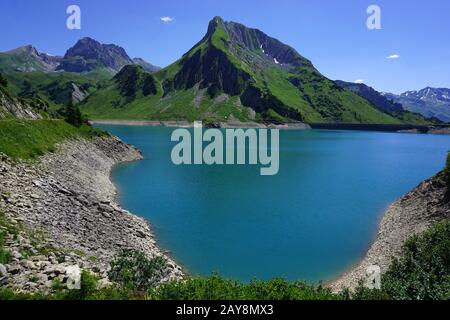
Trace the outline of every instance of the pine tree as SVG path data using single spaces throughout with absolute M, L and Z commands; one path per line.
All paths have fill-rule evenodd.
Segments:
M 446 187 L 446 193 L 445 197 L 446 201 L 450 202 L 450 153 L 449 153 L 447 158 L 446 167 L 444 171 L 444 176 Z
M 0 85 L 4 87 L 7 87 L 8 86 L 8 82 L 7 81 L 0 72 Z
M 65 118 L 66 122 L 75 126 L 78 127 L 82 126 L 84 122 L 83 116 L 79 108 L 72 103 L 68 103 L 70 104 L 65 108 Z

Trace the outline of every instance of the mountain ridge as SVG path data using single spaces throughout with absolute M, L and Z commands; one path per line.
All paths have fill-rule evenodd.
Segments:
M 401 103 L 396 102 L 385 95 L 379 92 L 373 88 L 365 84 L 361 83 L 355 83 L 336 80 L 335 84 L 344 89 L 350 90 L 361 96 L 366 99 L 370 102 L 378 109 L 399 119 L 404 120 L 411 124 L 426 124 L 429 122 L 441 122 L 437 119 L 427 119 L 422 115 L 418 113 L 412 112 L 405 109 Z
M 26 46 L 0 54 L 0 73 L 6 62 L 6 75 L 19 95 L 31 84 L 38 87 L 33 89 L 43 93 L 49 102 L 69 101 L 71 95 L 74 103 L 81 103 L 87 113 L 94 118 L 127 118 L 147 120 L 187 120 L 279 122 L 340 123 L 421 123 L 427 120 L 412 113 L 405 113 L 400 103 L 386 95 L 382 95 L 372 88 L 331 80 L 322 75 L 310 60 L 302 56 L 297 50 L 257 29 L 247 27 L 239 22 L 227 21 L 215 16 L 209 23 L 204 37 L 178 60 L 162 70 L 140 58 L 131 58 L 122 47 L 112 44 L 103 44 L 89 37 L 81 38 L 61 57 L 41 53 L 32 46 Z M 39 78 L 32 72 L 42 72 L 43 76 L 53 74 L 76 74 L 89 75 L 89 80 L 64 81 L 61 88 L 68 95 L 63 100 L 55 94 L 58 87 L 49 82 L 50 88 L 30 78 Z M 117 78 L 123 68 L 132 65 L 143 68 L 127 68 L 124 72 L 128 74 L 119 85 Z M 156 88 L 149 91 L 142 87 L 149 82 Z M 91 100 L 83 101 L 90 94 L 97 95 Z M 98 79 L 99 83 L 93 84 L 91 79 Z M 131 86 L 126 91 L 123 86 Z M 106 107 L 98 107 L 105 102 Z M 144 74 L 149 72 L 153 77 Z
M 26 45 L 6 52 L 0 53 L 0 72 L 33 72 L 38 71 L 47 72 L 51 72 L 55 71 L 60 62 L 63 57 L 49 55 L 49 54 L 40 52 L 33 45 Z
M 218 121 L 231 120 L 267 122 L 287 122 L 292 121 L 309 122 L 390 123 L 394 124 L 402 122 L 378 110 L 365 99 L 350 91 L 341 89 L 332 81 L 324 77 L 314 66 L 311 61 L 303 57 L 293 48 L 257 29 L 250 28 L 235 22 L 226 22 L 218 16 L 209 22 L 206 35 L 177 61 L 154 74 L 155 78 L 160 85 L 157 94 L 147 97 L 137 97 L 119 108 L 115 107 L 117 100 L 121 100 L 116 83 L 111 82 L 109 86 L 96 93 L 81 105 L 91 117 L 110 118 L 131 117 L 135 119 L 174 120 L 205 120 Z M 100 101 L 109 106 L 98 107 Z
M 439 88 L 427 87 L 421 90 L 407 91 L 398 95 L 390 93 L 384 93 L 384 96 L 397 102 L 402 104 L 405 109 L 409 111 L 419 113 L 426 117 L 438 119 L 445 122 L 450 122 L 450 89 L 444 88 Z
M 118 72 L 126 65 L 141 65 L 147 71 L 152 73 L 161 69 L 153 65 L 141 58 L 131 58 L 127 53 L 125 49 L 115 44 L 103 44 L 96 40 L 89 37 L 84 37 L 79 40 L 70 48 L 66 52 L 63 56 L 55 56 L 40 52 L 34 46 L 30 45 L 23 46 L 12 50 L 0 53 L 0 72 L 8 73 L 13 72 L 44 72 L 48 73 L 61 71 L 77 73 L 86 73 L 101 70 L 106 70 L 109 74 L 114 75 Z

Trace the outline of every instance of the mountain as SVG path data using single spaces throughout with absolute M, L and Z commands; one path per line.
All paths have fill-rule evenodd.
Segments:
M 384 94 L 377 91 L 373 88 L 361 83 L 352 83 L 338 80 L 334 82 L 340 87 L 344 89 L 350 90 L 361 96 L 366 99 L 370 102 L 378 109 L 383 112 L 391 115 L 396 118 L 408 123 L 413 124 L 425 124 L 429 123 L 433 121 L 432 119 L 428 119 L 419 113 L 415 113 L 408 111 L 404 109 L 402 104 L 394 101 L 394 99 L 388 97 Z
M 392 100 L 390 100 L 385 96 L 371 87 L 364 84 L 358 83 L 352 83 L 338 80 L 334 82 L 341 88 L 350 90 L 362 96 L 368 100 L 373 104 L 379 109 L 384 112 L 389 113 L 400 112 L 404 111 L 403 106 L 399 103 L 397 103 Z
M 102 82 L 109 79 L 126 65 L 133 64 L 142 65 L 145 70 L 154 72 L 160 69 L 141 59 L 130 59 L 124 49 L 115 45 L 104 45 L 90 38 L 83 38 L 67 51 L 64 57 L 57 57 L 42 53 L 32 46 L 26 46 L 4 53 L 0 53 L 0 71 L 9 82 L 9 91 L 18 97 L 26 99 L 39 99 L 47 103 L 50 111 L 54 111 L 70 103 L 76 104 L 82 101 L 100 86 Z
M 0 120 L 5 119 L 10 119 L 14 118 L 23 119 L 41 119 L 42 117 L 40 114 L 39 110 L 44 111 L 46 106 L 42 101 L 36 100 L 27 100 L 16 97 L 8 88 L 8 83 L 0 72 Z
M 215 17 L 209 24 L 206 36 L 178 61 L 154 74 L 157 92 L 146 96 L 138 94 L 133 97 L 125 97 L 116 79 L 111 80 L 110 84 L 92 95 L 81 106 L 92 118 L 120 118 L 174 120 L 192 120 L 207 119 L 215 121 L 227 120 L 284 122 L 289 121 L 320 122 L 377 123 L 401 123 L 401 121 L 377 109 L 365 99 L 351 91 L 340 88 L 332 81 L 320 74 L 309 60 L 300 55 L 296 50 L 256 29 L 250 29 L 239 23 L 223 21 L 220 17 Z M 143 72 L 134 67 L 134 74 Z
M 408 91 L 399 95 L 387 93 L 383 94 L 388 98 L 391 99 L 398 103 L 401 103 L 405 109 L 414 112 L 419 113 L 426 117 L 433 117 L 445 122 L 450 122 L 450 89 L 442 88 L 434 88 L 428 87 L 418 91 Z
M 0 53 L 0 72 L 33 72 L 37 71 L 46 72 L 50 72 L 55 71 L 63 57 L 54 56 L 44 53 L 39 52 L 37 49 L 30 45 L 28 45 L 6 52 Z
M 143 67 L 144 70 L 148 72 L 153 73 L 158 71 L 162 69 L 161 68 L 157 66 L 155 66 L 149 63 L 141 58 L 136 58 L 132 59 L 135 65 L 139 65 L 139 66 Z
M 30 45 L 18 48 L 9 52 L 0 53 L 0 72 L 6 73 L 19 72 L 59 72 L 63 71 L 77 73 L 81 73 L 96 72 L 100 74 L 114 75 L 118 72 L 126 65 L 130 65 L 134 64 L 142 66 L 148 72 L 155 72 L 161 69 L 140 58 L 131 59 L 123 48 L 113 44 L 103 44 L 91 38 L 87 37 L 79 40 L 74 46 L 67 51 L 64 57 L 54 56 L 40 52 L 34 47 Z
M 134 64 L 133 60 L 131 59 L 123 48 L 113 44 L 103 44 L 91 38 L 83 38 L 76 43 L 73 47 L 68 50 L 57 69 L 69 72 L 74 72 L 79 73 L 92 71 L 96 69 L 103 68 L 114 74 L 120 71 L 125 65 Z

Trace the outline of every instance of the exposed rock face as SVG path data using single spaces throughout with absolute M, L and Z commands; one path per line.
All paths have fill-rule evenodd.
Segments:
M 10 118 L 12 117 L 22 119 L 41 119 L 42 117 L 32 109 L 32 108 L 6 93 L 0 87 L 0 119 Z
M 89 95 L 89 92 L 86 91 L 79 87 L 77 84 L 73 83 L 72 84 L 71 83 L 73 90 L 72 95 L 72 102 L 75 104 L 79 103 L 86 99 Z
M 139 151 L 112 137 L 103 137 L 89 141 L 83 140 L 66 142 L 61 146 L 58 153 L 45 155 L 38 164 L 13 163 L 3 156 L 0 161 L 0 208 L 10 220 L 17 223 L 22 222 L 28 230 L 41 230 L 45 237 L 39 241 L 38 247 L 33 246 L 33 241 L 27 238 L 25 234 L 17 240 L 11 238 L 8 243 L 13 256 L 12 262 L 5 267 L 8 271 L 6 285 L 13 288 L 33 292 L 50 290 L 53 280 L 68 281 L 67 268 L 78 266 L 96 273 L 107 283 L 107 271 L 112 257 L 122 249 L 133 249 L 141 251 L 150 257 L 163 254 L 157 246 L 155 239 L 146 221 L 120 208 L 115 202 L 116 190 L 109 177 L 112 167 L 121 162 L 142 159 Z M 169 258 L 170 278 L 178 278 L 182 276 L 181 269 Z M 53 248 L 50 253 L 42 254 L 43 248 Z M 19 253 L 28 247 L 29 257 Z
M 205 97 L 213 100 L 224 94 L 234 98 L 239 98 L 239 105 L 234 105 L 237 110 L 226 115 L 216 113 L 214 109 L 207 115 L 201 115 L 203 119 L 214 117 L 223 120 L 234 117 L 244 121 L 257 118 L 260 122 L 277 123 L 284 123 L 292 121 L 308 122 L 371 123 L 399 123 L 393 117 L 375 108 L 370 102 L 358 95 L 340 88 L 332 81 L 323 76 L 308 59 L 302 56 L 293 48 L 259 30 L 234 22 L 227 22 L 216 16 L 209 24 L 206 35 L 178 61 L 157 73 L 164 92 L 161 101 L 161 110 L 166 111 L 178 103 L 177 96 L 182 92 L 189 91 L 195 95 L 190 106 L 183 106 L 186 111 L 201 104 L 198 98 L 205 91 Z M 239 111 L 240 107 L 246 107 L 249 113 Z
M 306 67 L 313 68 L 312 63 L 308 60 L 300 55 L 296 50 L 284 44 L 280 41 L 267 35 L 263 32 L 257 29 L 249 28 L 239 23 L 233 22 L 224 22 L 225 27 L 232 41 L 240 43 L 247 48 L 254 51 L 261 50 L 268 58 L 270 62 L 284 67 L 291 70 L 298 68 Z
M 98 68 L 107 68 L 113 73 L 120 71 L 125 65 L 134 64 L 133 60 L 131 59 L 123 48 L 113 44 L 102 44 L 95 40 L 90 38 L 83 38 L 77 42 L 74 46 L 67 51 L 60 65 L 58 66 L 58 70 L 62 70 L 70 72 L 88 72 Z
M 435 223 L 450 218 L 450 203 L 445 203 L 444 198 L 446 188 L 439 174 L 435 177 L 424 182 L 390 206 L 381 222 L 376 240 L 361 263 L 356 267 L 336 281 L 329 285 L 335 291 L 339 291 L 345 288 L 354 289 L 358 284 L 359 280 L 365 278 L 366 270 L 370 265 L 378 265 L 381 269 L 382 273 L 386 271 L 389 267 L 393 257 L 398 257 L 401 251 L 402 246 L 408 238 L 416 234 L 422 233 Z

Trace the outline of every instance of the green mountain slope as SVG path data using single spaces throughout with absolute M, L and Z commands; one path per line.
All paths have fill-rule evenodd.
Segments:
M 235 22 L 225 22 L 217 16 L 210 22 L 206 36 L 178 61 L 153 75 L 157 89 L 155 94 L 126 97 L 120 89 L 117 76 L 104 88 L 95 93 L 82 104 L 81 108 L 93 118 L 176 120 L 190 120 L 209 119 L 219 121 L 237 119 L 244 121 L 249 120 L 279 122 L 294 121 L 317 122 L 374 123 L 400 123 L 401 121 L 378 110 L 365 99 L 350 91 L 340 88 L 319 73 L 310 61 L 303 57 L 290 47 L 256 29 L 251 29 Z M 144 71 L 134 67 L 136 74 Z
M 435 119 L 428 119 L 421 115 L 422 114 L 412 112 L 405 110 L 402 104 L 396 102 L 392 99 L 388 99 L 385 95 L 366 85 L 361 83 L 352 83 L 338 80 L 334 82 L 340 87 L 352 91 L 366 99 L 374 105 L 377 109 L 390 115 L 408 124 L 425 125 L 433 123 L 440 124 L 439 120 Z
M 0 53 L 0 72 L 35 72 L 33 71 L 49 72 L 54 71 L 57 67 L 62 58 L 61 57 L 53 56 L 43 53 L 39 52 L 37 49 L 30 45 L 22 47 L 6 52 Z
M 54 72 L 50 73 L 42 72 L 15 72 L 4 74 L 4 77 L 8 80 L 10 92 L 22 98 L 29 99 L 37 98 L 45 102 L 48 106 L 50 111 L 59 109 L 61 107 L 72 103 L 76 104 L 82 101 L 89 95 L 101 87 L 101 82 L 109 79 L 110 75 L 105 71 L 97 70 L 93 72 L 80 74 L 65 72 Z
M 45 118 L 47 117 L 48 106 L 46 102 L 38 98 L 27 98 L 27 99 L 19 97 L 11 90 L 7 79 L 0 72 L 0 120 L 11 119 L 17 118 L 18 119 L 33 119 L 33 120 Z

